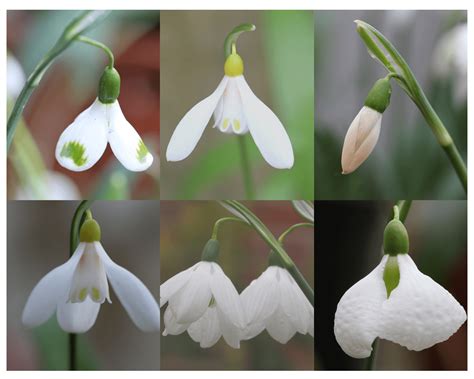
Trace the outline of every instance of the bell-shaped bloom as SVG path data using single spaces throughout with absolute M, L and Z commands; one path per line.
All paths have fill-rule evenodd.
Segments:
M 166 151 L 166 157 L 168 161 L 180 161 L 189 156 L 196 146 L 212 116 L 214 117 L 213 127 L 222 132 L 229 134 L 242 135 L 249 132 L 265 160 L 272 166 L 279 169 L 288 169 L 293 166 L 294 160 L 292 145 L 284 127 L 276 115 L 252 92 L 243 75 L 243 63 L 237 54 L 232 54 L 226 61 L 225 70 L 226 74 L 214 92 L 208 97 L 201 101 L 188 111 L 178 124 L 172 136 Z
M 384 256 L 381 262 L 373 271 L 350 288 L 342 297 L 338 304 L 335 316 L 334 328 L 335 338 L 345 353 L 355 358 L 365 358 L 370 356 L 373 342 L 377 337 L 397 343 L 411 350 L 418 351 L 428 348 L 438 343 L 446 340 L 457 331 L 466 320 L 466 313 L 463 308 L 449 292 L 427 276 L 420 272 L 408 254 L 400 254 L 395 256 L 398 262 L 399 272 L 399 283 L 390 293 L 388 297 L 383 275 L 388 256 Z
M 352 122 L 346 134 L 344 141 L 341 160 L 342 174 L 349 174 L 356 170 L 368 157 L 373 150 L 378 140 L 380 132 L 382 117 L 383 114 L 367 106 L 363 106 L 360 111 Z
M 224 340 L 233 348 L 239 348 L 242 331 L 246 325 L 245 318 L 239 295 L 231 281 L 224 273 L 219 265 L 214 262 L 202 261 L 187 269 L 177 274 L 160 286 L 160 306 L 168 305 L 164 315 L 164 323 L 165 327 L 163 335 L 178 335 L 186 331 L 194 341 L 199 343 L 202 348 L 212 347 L 223 335 Z
M 56 158 L 60 165 L 72 171 L 83 171 L 89 169 L 101 158 L 109 142 L 114 154 L 124 167 L 131 171 L 143 171 L 150 167 L 153 161 L 153 157 L 149 152 L 143 141 L 131 124 L 126 119 L 117 100 L 112 103 L 104 104 L 97 98 L 90 107 L 81 113 L 62 133 L 56 147 Z
M 242 292 L 241 298 L 248 324 L 244 334 L 244 339 L 251 339 L 266 329 L 272 338 L 284 345 L 297 333 L 314 335 L 314 309 L 293 278 L 286 269 L 274 265 L 269 267 Z
M 72 256 L 67 262 L 51 271 L 39 281 L 30 295 L 23 311 L 22 320 L 26 326 L 35 327 L 45 322 L 56 312 L 59 325 L 64 331 L 72 333 L 83 333 L 89 330 L 94 324 L 99 312 L 100 306 L 105 300 L 110 301 L 108 280 L 130 317 L 140 330 L 148 332 L 159 331 L 160 325 L 160 318 L 158 305 L 149 291 L 141 281 L 131 273 L 111 260 L 98 240 L 94 242 L 81 242 Z

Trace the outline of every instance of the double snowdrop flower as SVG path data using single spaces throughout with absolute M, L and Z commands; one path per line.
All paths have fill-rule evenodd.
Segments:
M 314 309 L 293 278 L 287 270 L 277 265 L 271 265 L 241 293 L 241 298 L 248 324 L 244 332 L 244 339 L 251 339 L 266 329 L 272 338 L 284 345 L 297 333 L 314 335 Z
M 248 85 L 243 75 L 244 67 L 242 59 L 236 52 L 234 43 L 231 54 L 227 57 L 224 67 L 225 75 L 215 91 L 208 97 L 201 101 L 188 111 L 178 124 L 169 142 L 166 153 L 167 161 L 180 161 L 189 156 L 196 146 L 212 116 L 214 120 L 213 128 L 227 134 L 243 135 L 250 132 L 257 146 L 265 160 L 272 166 L 279 169 L 288 169 L 293 166 L 294 160 L 292 145 L 284 127 L 278 118 L 261 100 L 257 98 Z
M 354 171 L 366 160 L 373 150 L 379 138 L 382 119 L 382 114 L 389 105 L 391 93 L 390 77 L 377 80 L 367 97 L 364 105 L 352 122 L 346 134 L 344 141 L 341 158 L 342 174 L 348 174 Z
M 94 325 L 102 303 L 106 300 L 111 303 L 108 280 L 132 320 L 140 330 L 147 332 L 160 331 L 160 317 L 158 305 L 149 291 L 137 277 L 111 260 L 100 243 L 100 227 L 94 219 L 87 219 L 80 229 L 80 243 L 72 256 L 67 262 L 51 271 L 39 281 L 29 296 L 22 315 L 22 321 L 26 326 L 34 327 L 44 323 L 55 313 L 60 326 L 64 331 L 72 333 L 83 333 L 87 331 Z
M 83 171 L 89 169 L 101 158 L 109 142 L 114 154 L 124 167 L 131 171 L 143 171 L 150 167 L 153 161 L 153 157 L 149 152 L 145 144 L 132 125 L 128 122 L 123 114 L 117 99 L 120 91 L 120 76 L 114 68 L 107 67 L 100 80 L 99 89 L 99 95 L 90 107 L 81 113 L 62 133 L 57 143 L 55 155 L 61 166 L 73 171 Z
M 449 292 L 429 277 L 420 272 L 408 254 L 408 237 L 401 221 L 393 220 L 387 226 L 384 237 L 384 249 L 386 254 L 379 265 L 368 275 L 351 287 L 342 297 L 337 307 L 334 324 L 334 332 L 337 341 L 345 353 L 355 358 L 365 358 L 371 355 L 373 341 L 378 337 L 397 343 L 411 350 L 420 351 L 446 340 L 457 331 L 466 320 L 466 313 L 463 308 Z
M 212 347 L 222 336 L 229 346 L 236 348 L 240 348 L 241 332 L 246 325 L 245 318 L 239 294 L 230 280 L 215 261 L 219 246 L 218 241 L 211 239 L 206 245 L 203 252 L 202 261 L 172 277 L 160 286 L 160 308 L 169 303 L 164 315 L 164 323 L 165 327 L 163 335 L 178 335 L 186 331 L 194 341 L 199 343 L 202 348 Z

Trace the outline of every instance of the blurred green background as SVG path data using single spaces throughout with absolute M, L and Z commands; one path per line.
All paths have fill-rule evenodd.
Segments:
M 8 195 L 9 199 L 72 200 L 84 198 L 113 199 L 128 199 L 157 198 L 159 194 L 159 48 L 160 31 L 159 22 L 159 11 L 112 11 L 106 19 L 85 34 L 109 46 L 115 55 L 115 65 L 121 76 L 121 93 L 118 100 L 126 119 L 134 126 L 146 143 L 154 158 L 154 163 L 146 172 L 134 173 L 124 169 L 108 147 L 100 160 L 90 169 L 83 172 L 75 172 L 62 168 L 56 161 L 54 154 L 56 144 L 61 133 L 80 113 L 92 104 L 97 95 L 98 82 L 108 59 L 102 50 L 80 43 L 73 43 L 49 68 L 25 109 L 23 123 L 18 129 L 9 153 L 8 178 Z M 7 45 L 9 53 L 14 56 L 27 76 L 57 40 L 66 26 L 81 11 L 7 11 Z M 9 80 L 15 80 L 13 68 L 9 65 L 8 72 Z M 9 94 L 9 110 L 16 99 Z
M 391 214 L 392 201 L 317 201 L 315 206 L 318 225 L 316 232 L 316 246 L 317 252 L 315 308 L 322 311 L 316 312 L 315 325 L 316 357 L 315 368 L 323 370 L 350 370 L 365 369 L 366 360 L 354 359 L 345 354 L 336 342 L 333 330 L 336 307 L 343 294 L 353 285 L 374 269 L 380 262 L 382 255 L 383 232 Z M 414 201 L 405 223 L 410 239 L 410 255 L 421 272 L 429 276 L 448 290 L 465 309 L 469 315 L 467 304 L 467 201 Z M 397 344 L 384 340 L 379 340 L 375 366 L 376 370 L 467 370 L 467 321 L 457 332 L 446 341 L 419 352 L 411 351 Z
M 189 337 L 186 332 L 180 335 L 161 337 L 161 368 L 165 370 L 216 370 L 239 369 L 260 370 L 313 369 L 314 339 L 308 335 L 296 334 L 287 344 L 283 345 L 274 340 L 265 331 L 250 341 L 242 341 L 240 349 L 234 349 L 228 346 L 222 338 L 211 348 L 203 349 Z M 160 255 L 161 259 L 161 283 L 198 262 L 205 244 L 211 236 L 213 225 L 218 218 L 229 216 L 228 212 L 215 202 L 197 201 L 176 202 L 172 201 L 161 201 Z M 241 223 L 223 223 L 219 230 L 220 251 L 219 264 L 240 293 L 266 269 L 269 249 L 256 232 Z M 243 203 L 262 220 L 277 237 L 292 224 L 305 221 L 293 208 L 289 201 L 247 202 Z M 310 285 L 314 288 L 314 243 L 313 230 L 309 228 L 301 228 L 290 234 L 285 240 L 285 249 L 295 262 Z
M 467 18 L 466 11 L 315 11 L 315 74 L 316 102 L 316 175 L 316 199 L 464 199 L 466 195 L 444 152 L 437 143 L 434 136 L 417 108 L 397 84 L 393 83 L 391 103 L 383 116 L 380 138 L 373 152 L 366 162 L 353 173 L 345 176 L 341 174 L 340 158 L 345 134 L 350 124 L 363 105 L 366 95 L 376 80 L 384 76 L 387 72 L 379 63 L 370 57 L 364 44 L 357 33 L 353 20 L 360 19 L 373 25 L 389 39 L 407 61 L 434 108 L 445 124 L 465 161 L 467 156 L 467 27 L 455 38 L 442 45 L 454 28 L 465 25 Z
M 67 334 L 58 327 L 55 314 L 46 324 L 33 329 L 26 328 L 21 322 L 21 317 L 27 298 L 38 281 L 51 270 L 65 262 L 69 256 L 69 230 L 71 221 L 78 202 L 18 201 L 8 202 L 7 287 L 7 370 L 68 370 L 68 355 Z M 151 201 L 126 201 L 116 202 L 98 201 L 93 203 L 91 208 L 94 218 L 99 222 L 102 232 L 102 244 L 111 259 L 137 276 L 158 300 L 159 284 L 159 203 Z M 159 370 L 160 338 L 159 333 L 145 333 L 139 330 L 131 320 L 110 286 L 111 305 L 106 302 L 102 305 L 95 324 L 87 333 L 78 335 L 78 369 L 113 370 Z
M 313 13 L 309 11 L 162 11 L 161 16 L 162 31 L 161 36 L 161 150 L 164 155 L 172 134 L 179 121 L 191 107 L 214 91 L 223 76 L 224 55 L 223 46 L 225 37 L 236 26 L 242 23 L 254 23 L 257 28 L 255 32 L 242 34 L 236 46 L 245 63 L 245 78 L 255 94 L 275 112 L 287 130 L 295 153 L 295 166 L 290 170 L 276 170 L 265 162 L 249 134 L 245 137 L 249 152 L 255 190 L 257 199 L 313 199 L 314 155 L 314 113 L 313 66 L 314 52 L 313 30 L 314 26 Z M 182 162 L 167 162 L 163 154 L 161 170 L 163 182 L 161 195 L 163 199 L 245 199 L 238 142 L 235 136 L 223 134 L 208 126 L 192 154 Z

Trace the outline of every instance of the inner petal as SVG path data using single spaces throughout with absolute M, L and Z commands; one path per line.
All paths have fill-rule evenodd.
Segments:
M 244 134 L 248 132 L 247 123 L 244 116 L 241 98 L 236 84 L 234 80 L 230 79 L 221 100 L 222 104 L 222 110 L 219 109 L 220 112 L 219 119 L 216 119 L 216 124 L 219 128 L 220 131 L 225 133 Z
M 69 302 L 76 303 L 84 302 L 88 295 L 92 301 L 98 303 L 103 303 L 106 299 L 110 302 L 108 283 L 104 267 L 102 261 L 95 250 L 94 244 L 87 243 L 84 252 L 75 269 L 69 294 Z

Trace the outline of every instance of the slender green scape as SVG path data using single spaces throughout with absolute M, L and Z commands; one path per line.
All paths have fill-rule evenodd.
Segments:
M 467 169 L 457 147 L 448 131 L 430 103 L 406 61 L 389 40 L 381 33 L 371 25 L 356 19 L 357 31 L 368 49 L 369 53 L 373 56 L 385 67 L 400 86 L 412 100 L 418 108 L 435 136 L 438 143 L 447 155 L 466 193 L 467 193 Z M 384 48 L 388 55 L 382 50 L 379 44 Z

